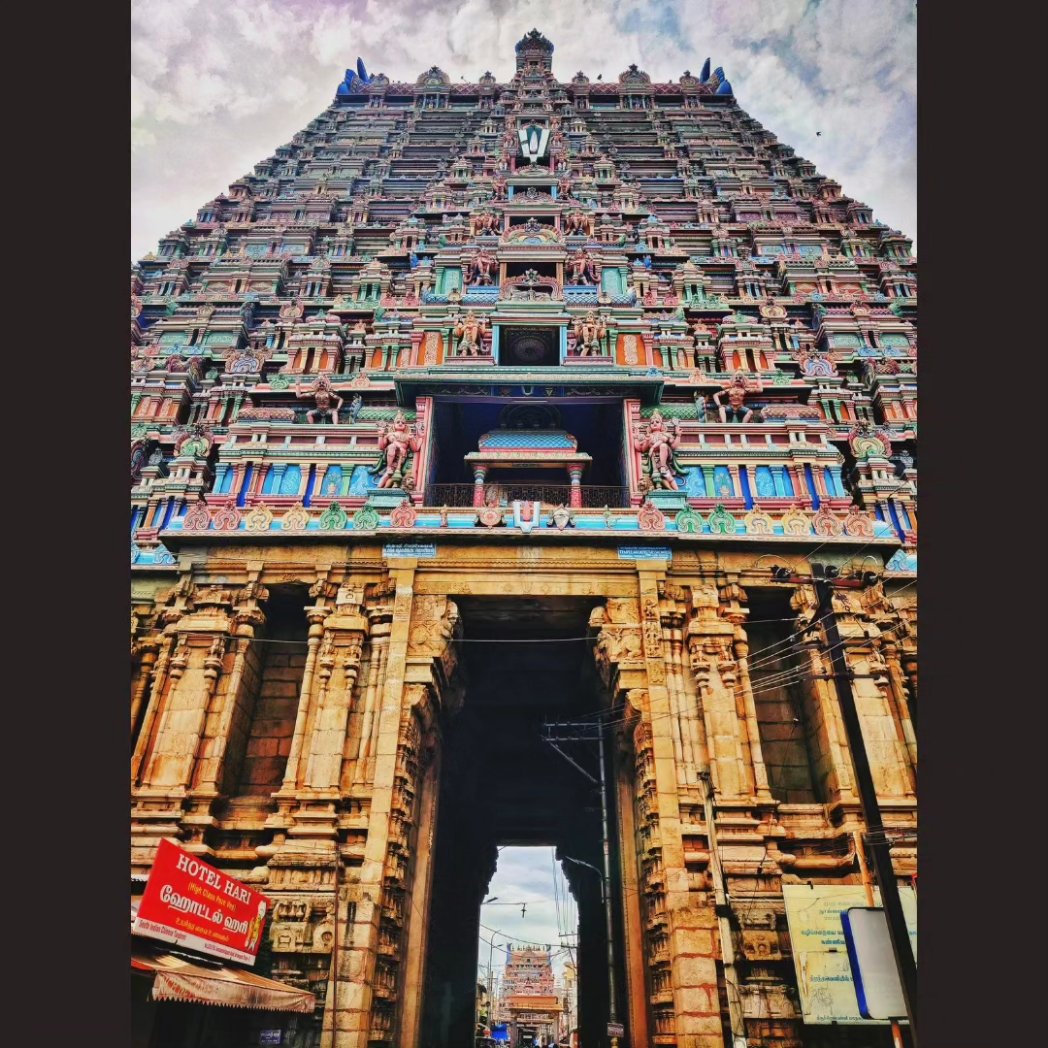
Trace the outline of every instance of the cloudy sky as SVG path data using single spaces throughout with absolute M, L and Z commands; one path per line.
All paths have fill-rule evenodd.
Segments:
M 519 948 L 536 945 L 543 949 L 547 944 L 553 947 L 555 975 L 560 976 L 570 955 L 566 947 L 577 943 L 575 938 L 559 939 L 558 932 L 577 931 L 577 911 L 559 863 L 555 864 L 553 847 L 503 847 L 499 853 L 497 868 L 489 886 L 487 897 L 497 900 L 481 908 L 481 942 L 478 954 L 478 975 L 483 982 L 490 954 L 494 976 L 499 977 L 506 957 L 505 942 L 515 943 Z M 560 884 L 555 899 L 554 876 Z M 521 903 L 527 903 L 522 917 Z M 560 911 L 558 924 L 558 900 Z
M 874 217 L 916 239 L 916 3 L 907 0 L 546 0 L 132 0 L 131 144 L 132 148 L 131 255 L 136 258 L 156 248 L 159 237 L 196 215 L 196 210 L 284 143 L 328 106 L 344 73 L 361 55 L 369 71 L 409 82 L 434 63 L 455 79 L 475 80 L 488 68 L 501 81 L 513 75 L 515 41 L 536 26 L 554 43 L 554 74 L 567 81 L 577 70 L 612 81 L 634 61 L 657 81 L 676 80 L 686 69 L 697 75 L 706 56 L 725 69 L 741 108 L 874 210 Z

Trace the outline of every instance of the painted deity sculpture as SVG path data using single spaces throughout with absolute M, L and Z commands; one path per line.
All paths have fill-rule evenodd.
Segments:
M 598 276 L 594 260 L 586 251 L 580 250 L 571 256 L 568 263 L 570 278 L 570 282 L 577 285 L 582 284 L 596 284 Z
M 342 408 L 343 400 L 335 392 L 327 378 L 322 375 L 305 391 L 301 391 L 300 384 L 296 383 L 295 392 L 298 399 L 314 398 L 315 408 L 309 411 L 306 416 L 308 422 L 314 423 L 320 418 L 330 416 L 332 424 L 338 424 L 338 411 Z
M 497 234 L 499 225 L 499 219 L 497 214 L 493 212 L 480 212 L 472 217 L 471 222 L 473 235 L 486 235 Z
M 477 356 L 482 354 L 482 343 L 485 327 L 483 320 L 476 317 L 473 311 L 468 311 L 465 317 L 457 323 L 454 329 L 455 336 L 458 340 L 456 348 L 457 355 Z
M 417 423 L 414 432 L 410 429 L 406 420 L 402 413 L 398 412 L 392 422 L 379 422 L 379 456 L 377 462 L 369 471 L 372 475 L 381 474 L 377 487 L 387 488 L 404 483 L 405 478 L 405 468 L 409 455 L 421 447 L 422 423 Z
M 565 234 L 570 235 L 581 235 L 592 236 L 594 229 L 593 217 L 585 211 L 575 210 L 568 213 L 565 217 Z
M 651 473 L 651 482 L 654 487 L 672 490 L 679 490 L 676 477 L 685 475 L 676 460 L 674 452 L 680 441 L 680 433 L 676 420 L 671 420 L 668 428 L 660 412 L 656 411 L 651 417 L 646 434 L 634 429 L 638 451 L 647 454 Z
M 472 285 L 489 285 L 493 283 L 492 272 L 496 264 L 496 259 L 491 253 L 482 250 L 475 256 L 470 264 L 468 282 Z
M 603 318 L 598 318 L 592 309 L 584 317 L 577 319 L 573 329 L 576 349 L 579 356 L 600 355 L 603 347 L 603 340 L 607 332 L 606 324 Z
M 745 395 L 753 389 L 746 381 L 741 371 L 737 371 L 729 385 L 713 395 L 713 400 L 718 409 L 719 417 L 721 422 L 735 421 L 745 423 L 750 421 L 753 415 L 753 409 L 745 407 Z M 726 395 L 728 399 L 727 405 L 723 404 L 722 399 Z

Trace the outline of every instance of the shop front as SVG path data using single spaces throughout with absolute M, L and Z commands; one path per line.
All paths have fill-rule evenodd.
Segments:
M 307 1042 L 309 1022 L 316 1005 L 314 993 L 252 972 L 262 939 L 270 900 L 243 883 L 193 857 L 165 839 L 161 843 L 143 895 L 131 903 L 132 1048 L 254 1048 L 261 1045 L 282 1045 L 297 1048 Z

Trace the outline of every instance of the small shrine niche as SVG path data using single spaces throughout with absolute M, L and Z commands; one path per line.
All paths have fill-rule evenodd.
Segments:
M 565 473 L 569 482 L 568 503 L 572 508 L 582 506 L 581 484 L 583 472 L 593 462 L 589 453 L 579 452 L 575 436 L 561 428 L 559 411 L 546 405 L 512 405 L 502 412 L 500 428 L 481 434 L 477 450 L 465 455 L 464 459 L 474 478 L 474 506 L 484 506 L 489 499 L 498 500 L 501 488 L 545 481 L 553 484 L 563 483 Z M 486 488 L 485 483 L 490 476 L 492 481 Z

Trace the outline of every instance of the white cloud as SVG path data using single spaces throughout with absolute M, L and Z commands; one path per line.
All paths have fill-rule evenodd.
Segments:
M 677 79 L 686 67 L 697 74 L 706 55 L 725 69 L 743 109 L 873 209 L 876 218 L 916 235 L 915 16 L 912 0 L 832 0 L 652 0 L 466 0 L 436 5 L 426 0 L 286 0 L 134 0 L 132 7 L 132 124 L 133 248 L 137 256 L 155 248 L 157 239 L 288 139 L 329 104 L 342 74 L 362 56 L 370 72 L 409 82 L 434 63 L 453 78 L 475 79 L 489 68 L 501 80 L 513 75 L 515 42 L 534 26 L 555 43 L 554 72 L 568 80 L 577 69 L 612 80 L 633 61 L 657 80 Z M 190 192 L 198 193 L 177 217 L 171 209 Z

